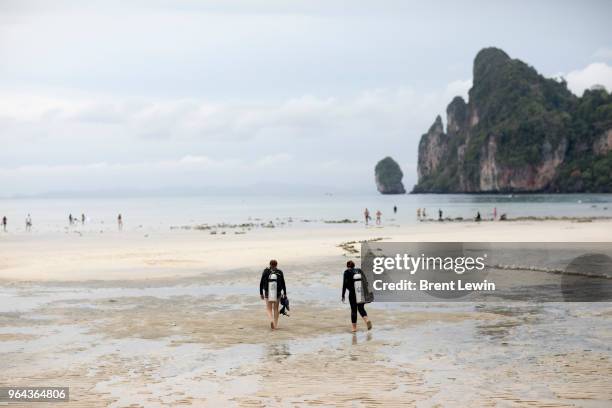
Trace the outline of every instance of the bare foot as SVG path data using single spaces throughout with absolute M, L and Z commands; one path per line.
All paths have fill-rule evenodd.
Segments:
M 366 323 L 367 325 L 367 329 L 370 330 L 372 329 L 372 322 L 368 320 Z

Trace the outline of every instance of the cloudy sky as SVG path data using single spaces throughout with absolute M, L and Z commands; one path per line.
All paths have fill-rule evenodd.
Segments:
M 418 140 L 454 95 L 466 95 L 470 86 L 472 61 L 479 48 L 494 45 L 525 61 L 547 76 L 564 76 L 575 94 L 598 82 L 612 90 L 612 1 L 340 1 L 334 0 L 112 1 L 52 1 L 4 0 L 0 2 L 0 195 L 33 194 L 54 191 L 77 191 L 271 185 L 340 187 L 361 192 L 374 190 L 373 168 L 378 159 L 391 154 L 402 166 L 408 188 L 416 182 L 416 155 Z

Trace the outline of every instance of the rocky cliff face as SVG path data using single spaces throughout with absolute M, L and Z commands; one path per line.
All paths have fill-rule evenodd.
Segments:
M 424 144 L 423 138 L 419 147 L 419 164 L 417 169 L 419 178 L 423 177 L 427 177 L 438 172 L 440 167 L 440 162 L 441 158 L 446 156 L 448 147 L 448 137 L 444 132 L 441 116 L 437 116 L 436 120 L 427 133 L 428 137 Z
M 519 192 L 612 191 L 612 106 L 612 96 L 604 89 L 587 91 L 581 99 L 569 92 L 565 83 L 543 77 L 522 61 L 510 58 L 504 51 L 494 48 L 487 48 L 480 51 L 474 60 L 473 83 L 467 104 L 461 97 L 455 97 L 447 107 L 446 132 L 439 115 L 420 141 L 418 156 L 418 182 L 413 192 L 461 193 L 486 192 Z M 598 163 L 596 174 L 590 168 Z M 572 174 L 574 179 L 571 183 L 567 177 Z
M 402 182 L 403 174 L 399 165 L 390 157 L 386 157 L 378 162 L 375 168 L 375 180 L 378 191 L 383 194 L 405 194 L 406 191 Z
M 596 155 L 600 156 L 607 155 L 612 149 L 612 128 L 606 132 L 596 139 L 593 145 L 593 150 Z

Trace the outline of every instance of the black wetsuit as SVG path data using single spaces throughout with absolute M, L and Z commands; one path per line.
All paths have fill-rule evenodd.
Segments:
M 282 270 L 277 269 L 273 270 L 267 267 L 263 272 L 261 277 L 259 290 L 260 292 L 260 296 L 265 296 L 265 298 L 268 298 L 268 278 L 273 271 L 277 276 L 277 300 L 281 297 L 281 290 L 285 296 L 287 295 L 286 286 Z M 270 299 L 271 302 L 275 300 Z
M 349 301 L 351 309 L 351 321 L 354 325 L 357 321 L 357 311 L 359 311 L 360 316 L 363 317 L 367 316 L 367 313 L 365 309 L 365 304 L 357 304 L 355 291 L 353 277 L 356 271 L 363 273 L 360 269 L 356 268 L 352 268 L 344 271 L 343 280 L 342 297 L 344 300 L 346 289 L 349 293 Z

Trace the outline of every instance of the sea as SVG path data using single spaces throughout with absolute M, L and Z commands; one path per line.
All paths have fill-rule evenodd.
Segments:
M 363 212 L 367 208 L 373 218 L 380 209 L 383 223 L 393 223 L 397 225 L 408 225 L 418 223 L 417 209 L 425 209 L 426 218 L 438 218 L 438 210 L 442 211 L 444 218 L 474 218 L 479 211 L 483 219 L 492 218 L 495 210 L 498 217 L 505 213 L 508 218 L 528 217 L 612 217 L 612 194 L 516 194 L 512 195 L 490 194 L 469 195 L 461 194 L 428 194 L 385 195 L 371 194 L 238 195 L 210 195 L 175 197 L 155 197 L 19 198 L 0 198 L 0 217 L 7 216 L 8 230 L 14 232 L 25 232 L 25 218 L 30 214 L 34 231 L 53 231 L 64 230 L 68 224 L 70 214 L 80 222 L 83 213 L 86 218 L 85 226 L 95 229 L 116 227 L 118 214 L 122 215 L 125 228 L 165 229 L 183 226 L 249 223 L 291 219 L 297 221 L 311 221 L 315 222 L 349 220 L 363 222 Z

